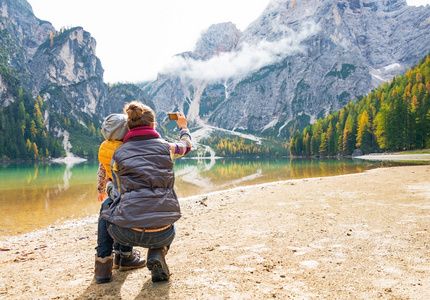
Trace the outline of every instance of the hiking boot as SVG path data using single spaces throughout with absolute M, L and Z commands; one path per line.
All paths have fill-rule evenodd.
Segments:
M 130 255 L 126 256 L 123 254 L 121 254 L 119 265 L 119 269 L 120 271 L 124 271 L 138 268 L 145 267 L 146 265 L 146 260 L 142 258 L 140 258 L 140 252 L 137 250 L 133 250 Z
M 113 259 L 113 255 L 102 258 L 96 256 L 95 261 L 95 274 L 94 276 L 97 284 L 105 283 L 109 282 L 111 280 L 112 272 Z
M 113 269 L 118 269 L 120 264 L 120 257 L 121 259 L 120 253 L 114 253 L 113 265 Z
M 167 264 L 165 260 L 165 255 L 167 254 L 168 248 L 166 247 L 162 247 L 164 248 L 149 249 L 147 259 L 147 266 L 151 273 L 153 282 L 163 281 L 167 281 L 170 277 L 170 273 Z

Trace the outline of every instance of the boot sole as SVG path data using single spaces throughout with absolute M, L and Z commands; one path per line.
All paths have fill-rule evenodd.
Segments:
M 162 264 L 160 260 L 153 258 L 155 259 L 149 259 L 147 263 L 147 268 L 151 271 L 152 279 L 153 282 L 164 281 L 165 281 L 169 280 L 170 274 L 164 269 Z
M 96 283 L 99 284 L 107 283 L 111 281 L 111 276 L 106 276 L 108 277 L 95 277 Z
M 138 266 L 119 266 L 119 271 L 125 271 L 135 269 L 141 268 L 146 266 L 146 262 L 145 264 Z

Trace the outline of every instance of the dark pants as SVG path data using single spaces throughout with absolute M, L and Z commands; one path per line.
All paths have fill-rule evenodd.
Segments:
M 158 232 L 140 232 L 132 229 L 126 228 L 121 227 L 111 223 L 107 222 L 109 227 L 107 229 L 109 233 L 114 240 L 122 245 L 131 246 L 138 246 L 146 248 L 151 249 L 161 248 L 165 246 L 169 248 L 175 236 L 175 229 L 174 225 L 173 225 L 166 229 Z
M 121 227 L 99 218 L 98 227 L 98 237 L 97 256 L 102 258 L 111 255 L 114 242 L 119 243 L 119 249 L 121 253 L 130 252 L 132 251 L 132 246 L 138 246 L 151 249 L 160 248 L 166 246 L 169 248 L 175 236 L 175 229 L 174 225 L 164 230 L 157 232 L 141 232 L 126 228 Z M 110 205 L 113 201 L 108 198 L 103 202 L 101 210 L 108 205 Z
M 114 241 L 112 237 L 109 234 L 107 230 L 108 223 L 106 220 L 99 218 L 98 225 L 98 235 L 97 244 L 98 244 L 96 248 L 97 252 L 97 256 L 101 258 L 112 255 L 112 249 L 119 251 L 123 253 L 130 253 L 134 247 L 122 245 Z M 101 207 L 100 212 L 107 206 L 108 206 L 114 201 L 110 198 L 108 198 L 102 203 Z

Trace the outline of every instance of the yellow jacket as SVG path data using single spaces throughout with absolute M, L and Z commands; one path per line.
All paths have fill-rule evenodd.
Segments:
M 122 141 L 112 140 L 105 140 L 100 146 L 98 156 L 99 162 L 102 163 L 110 179 L 113 179 L 112 175 L 111 166 L 110 166 L 113 155 L 115 150 L 123 144 L 123 142 Z

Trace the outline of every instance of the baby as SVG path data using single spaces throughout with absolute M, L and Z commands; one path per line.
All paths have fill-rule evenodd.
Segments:
M 107 192 L 112 192 L 112 185 L 110 184 L 113 180 L 111 168 L 110 164 L 115 150 L 123 144 L 122 140 L 128 132 L 126 121 L 127 117 L 123 114 L 110 114 L 103 122 L 101 131 L 105 139 L 105 140 L 100 146 L 98 156 L 99 160 L 98 179 L 97 190 L 98 188 L 98 200 L 101 201 L 108 197 Z M 115 197 L 111 197 L 112 200 Z
M 98 156 L 99 160 L 98 179 L 97 190 L 98 188 L 98 200 L 103 202 L 101 210 L 106 206 L 111 204 L 115 198 L 119 196 L 119 194 L 115 188 L 112 181 L 113 179 L 111 167 L 112 158 L 116 149 L 120 147 L 123 143 L 122 141 L 127 133 L 128 129 L 126 124 L 127 116 L 123 114 L 110 114 L 103 122 L 101 131 L 105 139 L 105 140 L 100 146 Z M 125 246 L 118 243 L 114 242 L 113 247 L 113 251 L 115 255 L 113 261 L 113 268 L 122 271 L 144 267 L 146 266 L 146 260 L 140 258 L 139 252 L 130 246 Z M 103 283 L 105 279 L 101 278 L 96 279 L 96 283 Z M 97 267 L 97 258 L 96 260 L 96 269 Z

